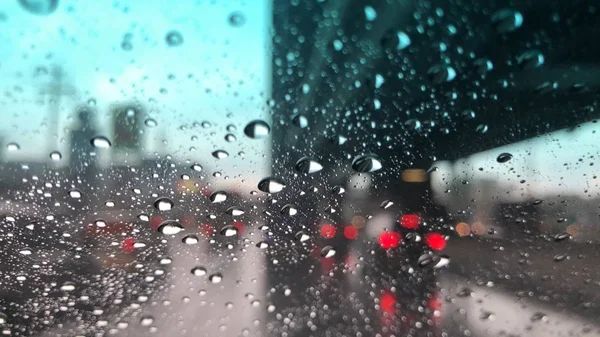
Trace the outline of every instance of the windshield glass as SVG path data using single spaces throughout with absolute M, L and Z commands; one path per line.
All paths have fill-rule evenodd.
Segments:
M 148 0 L 4 0 L 0 8 L 0 107 L 3 119 L 0 129 L 0 334 L 11 336 L 446 336 L 600 336 L 599 270 L 599 187 L 595 163 L 598 156 L 598 52 L 594 38 L 600 27 L 596 1 L 474 1 L 196 0 L 174 1 Z

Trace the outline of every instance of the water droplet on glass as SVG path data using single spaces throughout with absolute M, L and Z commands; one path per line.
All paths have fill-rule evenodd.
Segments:
M 142 316 L 140 320 L 140 324 L 143 326 L 149 326 L 154 322 L 154 318 L 151 316 Z
M 198 266 L 191 269 L 191 273 L 196 276 L 203 276 L 207 274 L 207 269 L 201 266 Z
M 50 153 L 50 157 L 52 161 L 60 161 L 62 159 L 62 155 L 61 153 L 57 151 L 54 151 Z
M 65 282 L 60 288 L 60 290 L 65 291 L 71 291 L 75 290 L 75 284 L 72 282 Z
M 368 21 L 373 21 L 375 20 L 377 16 L 377 12 L 376 11 L 373 7 L 369 6 L 365 6 L 364 9 L 365 17 L 367 20 Z
M 476 132 L 480 134 L 483 134 L 487 133 L 488 129 L 488 126 L 484 124 L 481 124 L 476 127 Z
M 191 234 L 189 235 L 187 235 L 182 238 L 182 242 L 185 244 L 190 245 L 198 244 L 199 240 L 198 236 Z
M 209 281 L 214 284 L 217 284 L 221 282 L 223 277 L 221 273 L 216 273 L 209 276 Z
M 309 174 L 318 172 L 322 170 L 323 166 L 315 160 L 309 157 L 303 157 L 296 162 L 295 169 L 299 172 L 305 173 L 309 173 Z
M 225 212 L 226 214 L 234 216 L 239 216 L 244 214 L 245 213 L 241 208 L 235 206 L 228 208 Z
M 151 118 L 147 118 L 145 121 L 145 125 L 149 127 L 156 127 L 158 125 L 156 121 L 157 120 L 155 120 Z
M 377 155 L 371 154 L 365 154 L 367 155 L 362 155 L 355 157 L 352 163 L 352 169 L 357 172 L 361 172 L 363 173 L 370 172 L 374 172 L 382 168 L 382 164 L 381 160 Z
M 138 219 L 142 221 L 146 222 L 150 220 L 149 216 L 146 214 L 142 213 L 138 215 Z
M 309 240 L 310 238 L 310 236 L 303 231 L 300 231 L 295 234 L 295 239 L 300 242 L 305 242 Z
M 338 185 L 337 185 L 332 188 L 332 193 L 340 195 L 345 193 L 345 190 L 342 186 Z
M 402 50 L 410 46 L 411 40 L 409 36 L 405 32 L 399 31 L 391 30 L 386 32 L 382 38 L 381 43 L 384 48 L 389 51 L 397 51 Z
M 259 139 L 264 138 L 268 136 L 270 132 L 270 126 L 265 122 L 261 120 L 255 120 L 251 122 L 247 124 L 247 125 L 244 129 L 244 133 L 250 138 L 255 139 Z
M 281 214 L 284 214 L 289 216 L 293 216 L 297 214 L 298 212 L 297 206 L 292 204 L 287 204 L 283 206 L 281 210 Z
M 389 200 L 387 200 L 383 201 L 380 205 L 380 206 L 382 209 L 386 209 L 390 207 L 394 204 L 393 202 Z
M 246 21 L 246 19 L 243 13 L 239 12 L 232 12 L 229 16 L 228 20 L 231 26 L 236 27 L 240 27 L 244 25 Z
M 483 75 L 492 70 L 493 70 L 493 64 L 490 60 L 486 59 L 477 59 L 474 63 L 476 71 L 481 75 Z
M 336 135 L 338 136 L 331 137 L 330 140 L 333 143 L 338 145 L 342 145 L 347 142 L 348 138 L 342 135 Z
M 296 115 L 292 117 L 292 123 L 296 126 L 300 128 L 306 128 L 308 125 L 308 119 L 303 115 Z
M 98 149 L 106 149 L 110 148 L 112 144 L 111 143 L 106 137 L 102 136 L 97 136 L 93 138 L 90 140 L 92 146 Z
M 32 250 L 28 248 L 23 248 L 25 249 L 22 249 L 18 252 L 22 255 L 30 255 L 32 254 Z
M 212 203 L 219 203 L 223 202 L 227 200 L 227 193 L 223 191 L 216 191 L 210 195 L 210 199 Z
M 439 84 L 452 81 L 456 76 L 456 72 L 452 66 L 446 65 L 436 65 L 431 67 L 428 71 L 428 75 L 432 83 Z
M 166 258 L 160 258 L 162 259 L 158 262 L 162 265 L 168 265 L 172 263 L 172 259 L 168 257 L 164 257 Z
M 532 322 L 543 321 L 547 321 L 548 319 L 547 315 L 541 312 L 537 312 L 533 314 L 530 319 Z
M 96 219 L 98 220 L 95 220 L 94 224 L 96 227 L 103 228 L 107 226 L 105 225 L 107 225 L 105 221 L 101 219 Z
M 525 52 L 518 57 L 517 60 L 521 68 L 526 69 L 530 69 L 535 68 L 540 66 L 544 64 L 545 59 L 543 54 L 539 51 L 535 50 L 532 50 Z
M 105 203 L 105 206 L 111 208 L 115 206 L 115 202 L 111 200 L 107 200 Z
M 36 15 L 48 15 L 53 13 L 57 9 L 59 0 L 19 0 L 19 4 L 28 12 Z
M 179 177 L 183 180 L 186 181 L 190 180 L 191 177 L 187 174 L 183 174 Z
M 256 246 L 257 247 L 260 249 L 265 249 L 269 247 L 269 244 L 268 243 L 264 241 L 261 241 L 257 243 Z
M 553 261 L 560 262 L 568 258 L 568 256 L 564 254 L 559 254 L 555 255 L 553 259 L 555 260 Z
M 237 235 L 238 233 L 238 228 L 232 225 L 227 225 L 223 227 L 220 232 L 221 234 L 227 237 L 231 237 Z
M 499 33 L 507 33 L 512 32 L 516 30 L 523 25 L 523 17 L 521 13 L 517 11 L 510 9 L 503 9 L 494 13 L 491 18 L 492 24 Z
M 161 211 L 169 211 L 173 208 L 174 204 L 172 200 L 168 198 L 164 197 L 159 197 L 161 198 L 156 199 L 154 203 L 154 207 L 157 209 Z
M 16 143 L 11 143 L 7 144 L 7 150 L 10 151 L 18 151 L 20 149 L 20 145 Z
M 330 258 L 334 256 L 335 256 L 336 252 L 334 248 L 330 246 L 326 246 L 322 248 L 321 252 L 321 256 L 326 258 Z
M 225 137 L 225 140 L 228 142 L 235 142 L 236 140 L 236 139 L 235 135 L 231 134 L 227 134 Z
M 223 150 L 217 150 L 213 152 L 212 151 L 212 156 L 218 159 L 223 159 L 228 157 L 229 156 L 228 152 L 227 152 Z
M 498 163 L 505 163 L 512 159 L 512 154 L 508 153 L 500 153 L 502 154 L 498 155 L 497 160 Z
M 82 197 L 82 192 L 80 190 L 76 189 L 71 189 L 69 192 L 69 196 L 74 199 L 78 199 Z
M 158 232 L 163 234 L 166 235 L 174 235 L 184 230 L 184 228 L 179 222 L 172 220 L 166 220 L 159 224 L 158 229 L 157 227 Z
M 268 177 L 261 180 L 258 185 L 258 189 L 266 193 L 277 193 L 281 191 L 286 187 L 285 183 L 281 180 L 277 178 L 272 177 Z
M 557 242 L 565 240 L 572 238 L 571 237 L 569 233 L 559 233 L 554 236 L 554 240 Z
M 200 164 L 196 163 L 191 166 L 191 169 L 197 172 L 203 171 L 202 170 L 202 166 Z
M 182 34 L 177 31 L 171 31 L 166 34 L 165 40 L 168 45 L 172 47 L 179 46 L 183 43 L 183 38 Z

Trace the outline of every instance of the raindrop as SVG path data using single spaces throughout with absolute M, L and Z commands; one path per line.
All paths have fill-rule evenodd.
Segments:
M 38 15 L 48 15 L 53 13 L 57 9 L 58 5 L 58 0 L 19 0 L 19 4 L 27 11 L 33 14 Z
M 223 227 L 220 232 L 221 234 L 227 237 L 231 237 L 237 235 L 238 233 L 238 228 L 232 225 L 227 225 Z
M 71 189 L 69 192 L 69 196 L 74 199 L 80 199 L 82 196 L 82 192 L 78 189 Z
M 512 159 L 512 154 L 508 153 L 500 153 L 502 154 L 498 155 L 497 159 L 496 159 L 498 163 L 505 163 Z
M 50 157 L 52 161 L 60 161 L 62 159 L 62 155 L 61 153 L 57 151 L 54 151 L 50 153 Z
M 190 245 L 198 244 L 199 240 L 198 236 L 191 234 L 189 235 L 187 235 L 182 238 L 182 242 L 185 244 Z
M 377 16 L 377 12 L 376 11 L 373 7 L 369 6 L 365 6 L 364 9 L 365 16 L 368 22 L 369 21 L 373 21 L 375 20 Z
M 217 284 L 221 282 L 223 277 L 221 273 L 216 273 L 209 276 L 209 281 L 214 284 Z
M 203 171 L 202 170 L 202 166 L 200 164 L 196 163 L 191 166 L 191 169 L 197 172 Z
M 71 291 L 75 290 L 75 284 L 72 282 L 65 282 L 60 288 L 60 290 L 65 291 Z
M 106 137 L 102 136 L 97 136 L 93 138 L 90 140 L 92 146 L 98 149 L 106 149 L 110 148 L 112 144 L 111 143 Z
M 239 216 L 244 214 L 245 213 L 241 208 L 234 206 L 229 208 L 224 212 L 227 214 L 233 216 Z
M 330 246 L 326 246 L 322 248 L 321 252 L 321 256 L 325 258 L 330 258 L 334 256 L 335 256 L 336 252 L 334 248 Z
M 554 261 L 556 262 L 560 262 L 568 258 L 568 256 L 563 254 L 558 254 L 554 256 Z
M 383 201 L 380 205 L 381 208 L 383 209 L 387 209 L 393 205 L 394 204 L 393 202 L 389 200 L 387 200 Z
M 531 50 L 526 52 L 517 57 L 517 61 L 521 68 L 526 69 L 530 69 L 535 68 L 540 66 L 544 64 L 545 59 L 543 54 L 539 51 L 535 50 Z
M 183 174 L 180 176 L 182 180 L 186 181 L 190 179 L 190 176 L 187 174 Z
M 530 319 L 532 322 L 541 321 L 547 321 L 548 319 L 547 315 L 541 312 L 537 312 L 533 314 Z
M 232 12 L 229 16 L 228 20 L 231 26 L 236 27 L 240 27 L 244 25 L 246 21 L 246 19 L 243 13 L 239 12 L 235 11 L 237 12 Z
M 111 208 L 115 206 L 115 202 L 111 200 L 107 200 L 105 203 L 105 206 Z
M 32 254 L 32 250 L 28 248 L 23 248 L 25 249 L 22 249 L 18 252 L 22 255 L 30 255 Z
M 146 214 L 142 213 L 137 216 L 139 220 L 146 222 L 150 220 L 149 216 Z
M 310 236 L 303 231 L 300 231 L 295 234 L 295 239 L 300 242 L 305 242 L 309 240 L 310 238 Z
M 212 151 L 212 156 L 218 159 L 223 159 L 228 157 L 229 155 L 226 151 L 222 150 L 217 150 L 213 152 Z
M 342 145 L 347 142 L 348 138 L 342 135 L 336 135 L 338 136 L 331 137 L 330 140 L 333 143 L 338 145 Z
M 161 265 L 168 265 L 172 263 L 172 259 L 168 257 L 164 257 L 166 258 L 162 258 L 159 262 Z
M 474 63 L 476 71 L 481 75 L 483 75 L 492 70 L 493 70 L 493 64 L 490 60 L 486 59 L 477 59 Z
M 476 116 L 475 112 L 472 110 L 468 109 L 466 110 L 465 110 L 461 113 L 462 119 L 466 121 L 474 119 Z
M 554 240 L 557 242 L 562 241 L 568 239 L 572 238 L 571 237 L 569 233 L 559 233 L 554 236 Z
M 362 155 L 355 157 L 352 163 L 352 169 L 357 172 L 363 172 L 361 173 L 370 172 L 374 172 L 382 168 L 381 159 L 377 156 L 373 154 L 365 154 L 367 155 Z
M 179 222 L 172 220 L 166 220 L 159 224 L 158 229 L 157 227 L 158 232 L 163 234 L 166 235 L 174 235 L 184 230 L 184 228 Z
M 510 9 L 504 9 L 498 11 L 493 14 L 491 18 L 492 24 L 499 33 L 507 33 L 512 32 L 516 30 L 523 25 L 523 17 L 521 13 L 517 11 Z
M 7 144 L 7 150 L 10 151 L 16 151 L 20 150 L 20 145 L 16 143 L 11 143 Z
M 457 296 L 462 298 L 469 297 L 475 297 L 475 293 L 471 288 L 465 287 L 464 286 L 457 294 Z
M 436 65 L 431 67 L 428 71 L 428 75 L 433 84 L 439 84 L 452 81 L 456 76 L 456 71 L 451 66 L 447 65 Z
M 261 180 L 258 185 L 258 189 L 266 193 L 277 193 L 283 190 L 284 187 L 286 186 L 284 182 L 277 178 L 272 177 L 268 177 Z
M 309 173 L 309 174 L 318 172 L 322 170 L 323 166 L 315 160 L 309 157 L 303 157 L 296 162 L 295 169 L 299 172 L 305 173 Z
M 191 273 L 196 276 L 203 276 L 207 274 L 207 272 L 206 268 L 199 266 L 198 266 L 191 269 Z
M 159 124 L 155 120 L 151 118 L 147 118 L 145 121 L 145 125 L 149 127 L 155 127 Z
M 166 34 L 165 40 L 168 45 L 172 47 L 179 46 L 183 43 L 183 38 L 182 34 L 177 31 L 171 31 Z
M 173 201 L 168 198 L 164 197 L 159 197 L 161 198 L 156 199 L 154 203 L 154 207 L 159 210 L 162 211 L 169 211 L 173 208 L 174 204 Z
M 259 139 L 264 138 L 268 136 L 270 132 L 270 126 L 265 122 L 261 120 L 254 120 L 247 124 L 247 125 L 244 129 L 244 133 L 250 138 L 255 139 Z
M 397 51 L 402 50 L 410 46 L 411 40 L 409 36 L 405 32 L 399 31 L 389 31 L 382 37 L 381 42 L 382 46 L 386 49 L 392 51 L 396 50 Z
M 345 189 L 341 186 L 339 185 L 337 185 L 333 187 L 331 191 L 332 191 L 333 194 L 337 194 L 340 195 L 345 193 Z
M 256 246 L 257 247 L 260 249 L 265 249 L 269 247 L 269 244 L 265 241 L 261 241 L 257 243 Z
M 222 191 L 216 191 L 210 195 L 210 199 L 212 203 L 220 203 L 226 201 L 228 196 L 226 192 Z
M 281 214 L 292 216 L 296 215 L 298 212 L 297 206 L 292 204 L 287 204 L 283 206 L 281 210 Z
M 99 220 L 95 220 L 94 224 L 96 227 L 103 228 L 107 226 L 105 225 L 107 225 L 105 221 L 101 219 L 97 219 Z
M 306 128 L 308 125 L 308 119 L 303 115 L 294 115 L 292 119 L 292 123 L 296 126 L 300 128 Z
M 154 318 L 151 316 L 142 316 L 140 320 L 140 324 L 143 326 L 149 326 L 154 322 Z
M 483 134 L 487 133 L 488 129 L 488 126 L 485 124 L 481 124 L 476 127 L 476 132 L 482 134 Z
M 225 137 L 225 140 L 228 142 L 235 142 L 236 140 L 236 139 L 235 135 L 231 134 L 227 134 Z

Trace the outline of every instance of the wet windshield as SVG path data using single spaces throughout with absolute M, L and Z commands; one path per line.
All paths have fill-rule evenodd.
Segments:
M 0 330 L 6 336 L 429 336 L 600 336 L 599 278 L 599 187 L 595 162 L 598 156 L 598 47 L 593 38 L 600 32 L 599 4 L 593 1 L 456 1 L 212 0 L 149 1 L 4 0 L 0 6 L 0 110 Z

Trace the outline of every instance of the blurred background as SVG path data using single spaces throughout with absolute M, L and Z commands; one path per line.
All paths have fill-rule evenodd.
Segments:
M 595 1 L 511 1 L 473 2 L 408 0 L 357 2 L 325 0 L 145 1 L 6 0 L 0 4 L 0 104 L 5 122 L 0 126 L 0 332 L 16 336 L 187 336 L 600 336 L 598 297 L 599 188 L 595 165 L 597 155 L 598 47 L 590 41 L 600 32 L 600 15 Z

